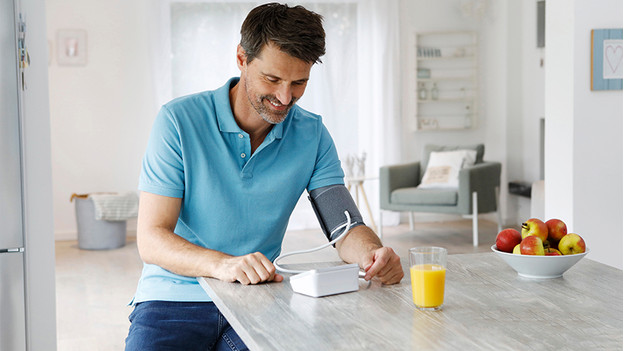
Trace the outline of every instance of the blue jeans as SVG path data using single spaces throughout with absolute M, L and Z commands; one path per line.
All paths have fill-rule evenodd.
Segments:
M 212 302 L 184 302 L 149 301 L 138 303 L 129 317 L 131 324 L 126 342 L 126 350 L 154 351 L 159 350 L 205 350 L 226 351 L 248 350 L 248 349 L 217 308 Z

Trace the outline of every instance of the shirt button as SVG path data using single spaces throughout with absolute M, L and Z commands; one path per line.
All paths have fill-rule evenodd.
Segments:
M 246 156 L 246 154 L 245 153 L 241 153 L 240 157 L 241 155 L 241 158 L 245 158 Z
M 242 139 L 243 137 L 243 135 L 242 134 L 238 134 L 238 137 Z

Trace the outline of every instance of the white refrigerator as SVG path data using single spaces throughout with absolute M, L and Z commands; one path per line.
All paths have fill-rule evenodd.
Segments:
M 0 137 L 0 265 L 0 350 L 26 350 L 24 256 L 24 247 L 22 213 L 22 186 L 19 100 L 17 50 L 17 38 L 14 7 L 13 0 L 0 0 Z
M 56 346 L 55 331 L 54 253 L 50 195 L 51 191 L 50 167 L 49 120 L 47 94 L 47 54 L 37 59 L 45 59 L 45 65 L 37 61 L 32 70 L 19 65 L 20 48 L 28 44 L 27 22 L 19 19 L 27 17 L 21 6 L 35 9 L 32 13 L 32 19 L 45 18 L 41 1 L 25 0 L 0 0 L 0 351 L 34 350 L 38 349 L 55 350 Z M 46 42 L 44 28 L 38 23 L 33 32 L 35 53 L 41 53 L 41 44 Z M 30 83 L 33 87 L 26 87 L 23 83 Z

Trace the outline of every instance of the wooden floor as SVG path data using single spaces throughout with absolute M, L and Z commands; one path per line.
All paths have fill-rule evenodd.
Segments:
M 132 308 L 127 305 L 133 296 L 142 266 L 137 250 L 135 237 L 128 237 L 127 245 L 120 249 L 101 251 L 88 251 L 79 249 L 76 241 L 56 241 L 56 286 L 58 351 L 86 350 L 123 350 L 129 324 L 127 317 Z M 412 247 L 429 245 L 446 247 L 450 254 L 480 252 L 487 252 L 494 242 L 497 230 L 495 223 L 480 220 L 480 245 L 476 248 L 472 246 L 472 227 L 470 219 L 446 222 L 426 223 L 416 223 L 416 230 L 410 232 L 408 225 L 384 228 L 384 245 L 392 247 L 401 257 L 407 257 L 407 250 Z M 315 247 L 326 242 L 320 230 L 288 231 L 284 243 L 283 252 Z M 286 258 L 283 262 L 311 262 L 327 260 L 335 260 L 337 256 L 333 248 L 326 248 L 321 251 L 297 258 Z

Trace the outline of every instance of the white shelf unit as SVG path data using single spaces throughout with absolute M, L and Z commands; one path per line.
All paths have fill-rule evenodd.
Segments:
M 456 31 L 452 32 L 414 33 L 414 49 L 413 54 L 415 66 L 413 90 L 415 118 L 413 125 L 417 131 L 436 130 L 463 130 L 472 128 L 476 126 L 478 113 L 478 39 L 476 33 L 468 31 Z M 437 93 L 432 92 L 437 88 Z

